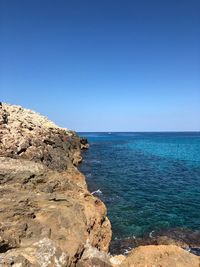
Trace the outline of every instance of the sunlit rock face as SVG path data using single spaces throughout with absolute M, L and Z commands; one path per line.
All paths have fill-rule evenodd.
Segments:
M 0 266 L 68 266 L 76 266 L 81 259 L 87 246 L 95 247 L 98 251 L 107 252 L 111 236 L 111 228 L 110 223 L 106 216 L 106 208 L 102 202 L 88 192 L 84 177 L 76 167 L 81 160 L 81 149 L 88 148 L 87 140 L 79 138 L 76 133 L 59 127 L 44 117 L 32 111 L 16 106 L 1 103 L 0 108 L 0 199 L 1 203 L 0 210 Z
M 149 246 L 142 246 L 137 248 L 130 253 L 126 259 L 122 262 L 121 267 L 140 267 L 149 266 L 154 267 L 152 266 L 159 267 L 157 266 L 168 267 L 198 267 L 200 263 L 199 258 L 199 257 L 188 252 L 179 247 L 172 245 L 163 245 L 155 246 L 151 245 Z

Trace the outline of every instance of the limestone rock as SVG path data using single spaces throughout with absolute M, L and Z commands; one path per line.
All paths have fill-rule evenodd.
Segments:
M 86 244 L 84 253 L 83 254 L 80 260 L 77 265 L 77 267 L 92 267 L 90 266 L 97 267 L 112 267 L 110 260 L 110 259 L 107 253 L 100 251 L 96 248 L 95 248 L 88 244 Z
M 110 258 L 110 261 L 113 267 L 116 267 L 120 265 L 126 258 L 125 256 L 121 254 L 122 255 L 117 255 Z
M 81 139 L 73 132 L 57 126 L 46 118 L 32 111 L 17 106 L 13 106 L 5 104 L 1 104 L 0 109 L 0 156 L 9 157 L 17 159 L 27 159 L 36 162 L 42 163 L 48 167 L 55 170 L 61 171 L 65 170 L 73 165 L 77 165 L 82 159 L 80 152 L 81 146 Z
M 152 246 L 142 246 L 135 249 L 134 249 L 122 263 L 120 266 L 123 267 L 146 267 L 144 266 L 153 267 L 199 267 L 200 265 L 199 257 L 188 252 L 179 247 L 172 245 L 167 245 L 169 246 L 163 245 L 156 246 L 150 245 Z
M 30 267 L 28 266 L 57 267 L 76 266 L 85 251 L 85 245 L 88 244 L 100 251 L 108 251 L 109 243 L 111 239 L 111 226 L 106 214 L 105 204 L 88 192 L 85 178 L 78 170 L 76 166 L 81 160 L 81 145 L 87 146 L 86 140 L 82 141 L 74 132 L 59 127 L 45 118 L 36 113 L 17 106 L 13 106 L 2 103 L 0 107 L 0 221 L 0 266 Z

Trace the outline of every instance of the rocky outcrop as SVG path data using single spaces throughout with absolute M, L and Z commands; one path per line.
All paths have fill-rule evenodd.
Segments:
M 0 228 L 0 266 L 40 266 L 44 267 L 53 266 L 74 266 L 84 261 L 83 255 L 87 255 L 88 246 L 96 249 L 100 253 L 107 252 L 111 236 L 111 230 L 110 223 L 106 216 L 106 208 L 102 202 L 88 192 L 84 177 L 75 166 L 82 160 L 80 150 L 88 147 L 87 139 L 81 139 L 73 132 L 59 127 L 44 117 L 32 111 L 24 109 L 18 106 L 13 106 L 2 103 L 0 107 Z
M 66 129 L 60 128 L 44 117 L 32 111 L 16 106 L 2 104 L 0 111 L 0 156 L 9 157 L 16 159 L 25 159 L 43 164 L 52 170 L 63 171 L 69 168 L 73 165 L 77 165 L 81 160 L 80 149 L 86 147 L 87 149 L 87 139 L 81 139 L 73 132 Z
M 80 137 L 81 149 L 88 149 L 89 147 L 89 146 L 88 142 L 86 138 L 82 137 L 81 139 Z
M 164 246 L 166 245 L 155 246 L 151 245 L 153 246 L 142 246 L 137 248 L 130 253 L 126 259 L 122 262 L 121 267 L 146 267 L 144 266 L 153 267 L 198 267 L 200 266 L 200 262 L 199 257 L 188 252 L 179 247 L 172 245 Z
M 200 267 L 199 257 L 173 245 L 159 245 L 174 243 L 187 248 L 198 245 L 199 233 L 195 234 L 196 242 L 192 233 L 189 242 L 183 234 L 181 240 L 177 238 L 178 234 L 177 230 L 171 235 L 154 235 L 149 239 L 149 243 L 154 242 L 157 246 L 141 246 L 135 249 L 126 257 L 122 255 L 112 257 L 107 253 L 111 237 L 111 226 L 106 214 L 106 208 L 100 200 L 88 192 L 85 178 L 76 167 L 81 160 L 81 149 L 88 149 L 87 139 L 78 137 L 75 132 L 59 127 L 44 117 L 32 111 L 20 107 L 0 103 L 0 238 L 0 267 L 65 267 L 69 266 L 86 267 L 115 267 L 119 266 L 148 267 Z M 134 246 L 143 245 L 143 240 L 134 241 Z M 132 241 L 123 243 L 124 248 Z M 120 245 L 115 241 L 114 248 Z

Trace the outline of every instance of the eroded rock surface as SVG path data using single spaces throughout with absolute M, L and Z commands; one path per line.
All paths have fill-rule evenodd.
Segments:
M 60 128 L 46 118 L 30 110 L 24 109 L 18 106 L 14 106 L 3 104 L 0 107 L 0 155 L 6 157 L 26 159 L 36 162 L 42 163 L 48 167 L 55 170 L 62 171 L 68 169 L 72 164 L 76 165 L 81 161 L 80 148 L 87 148 L 88 144 L 86 139 L 81 139 L 72 131 L 66 129 Z
M 121 267 L 199 267 L 200 265 L 199 257 L 188 252 L 179 247 L 172 245 L 163 245 L 155 246 L 151 245 L 149 246 L 142 246 L 137 248 L 130 253 L 126 259 L 122 262 Z
M 75 166 L 82 160 L 80 150 L 88 147 L 87 140 L 79 138 L 74 132 L 58 127 L 52 122 L 36 113 L 17 106 L 8 105 L 3 103 L 0 107 L 0 226 L 0 267 L 15 266 L 40 266 L 44 267 L 55 266 L 76 266 L 82 257 L 87 246 L 95 247 L 99 251 L 107 251 L 111 237 L 111 230 L 110 223 L 106 216 L 106 208 L 102 202 L 88 192 L 84 177 Z

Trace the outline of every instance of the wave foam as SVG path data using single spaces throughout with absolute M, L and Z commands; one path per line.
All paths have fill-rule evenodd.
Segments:
M 91 193 L 92 195 L 97 194 L 102 194 L 102 192 L 99 188 L 98 190 L 94 191 Z

